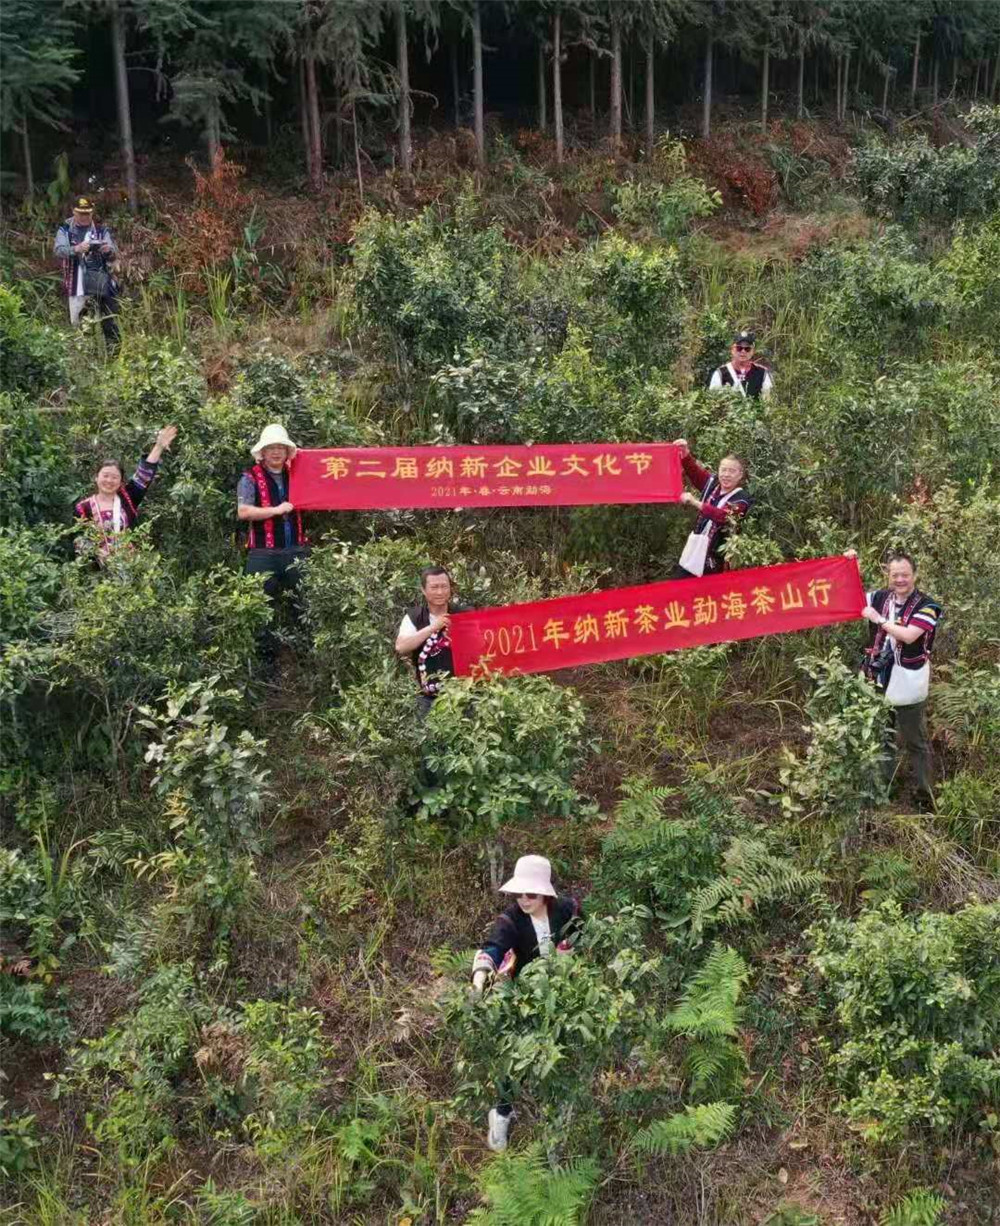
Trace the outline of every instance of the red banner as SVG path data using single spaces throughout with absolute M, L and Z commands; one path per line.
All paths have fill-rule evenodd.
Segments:
M 727 572 L 698 579 L 670 581 L 457 614 L 452 618 L 450 635 L 456 675 L 473 675 L 485 665 L 492 671 L 534 673 L 647 654 L 656 654 L 696 646 L 806 629 L 859 618 L 866 601 L 856 558 L 832 557 Z
M 678 502 L 683 486 L 679 452 L 673 444 L 598 444 L 517 446 L 308 449 L 299 450 L 291 466 L 290 500 L 298 510 L 341 510 L 605 504 Z

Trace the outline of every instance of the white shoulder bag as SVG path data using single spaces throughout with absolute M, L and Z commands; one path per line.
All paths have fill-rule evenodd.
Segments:
M 710 535 L 713 521 L 709 519 L 701 533 L 691 532 L 688 537 L 679 559 L 679 565 L 693 575 L 700 577 L 704 574 L 710 541 Z M 721 499 L 716 506 L 721 510 L 742 488 L 737 487 Z
M 919 669 L 907 669 L 901 665 L 901 647 L 893 641 L 894 662 L 884 696 L 889 704 L 894 707 L 906 707 L 919 704 L 927 699 L 929 692 L 930 662 L 926 659 Z M 896 623 L 895 606 L 890 601 L 891 607 L 889 622 Z

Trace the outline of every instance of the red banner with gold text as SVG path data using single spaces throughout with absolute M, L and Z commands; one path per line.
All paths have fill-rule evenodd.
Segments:
M 802 630 L 858 618 L 866 600 L 856 559 L 837 556 L 727 572 L 698 579 L 664 582 L 456 614 L 451 623 L 452 652 L 456 675 L 473 675 L 485 666 L 494 671 L 533 673 L 746 638 Z
M 307 449 L 299 450 L 291 466 L 290 500 L 298 510 L 354 510 L 400 508 L 432 508 L 678 502 L 683 487 L 679 450 L 672 444 L 598 444 L 516 446 Z

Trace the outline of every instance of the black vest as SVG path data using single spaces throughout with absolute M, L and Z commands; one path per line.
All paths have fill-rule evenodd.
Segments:
M 766 368 L 753 362 L 749 375 L 743 383 L 747 397 L 756 398 L 760 397 L 767 372 Z M 727 365 L 719 368 L 722 385 L 731 387 L 736 385 Z
M 292 547 L 302 544 L 300 529 L 300 517 L 297 512 L 287 516 L 272 518 L 275 550 L 285 548 L 285 522 L 291 522 L 291 543 Z M 267 535 L 265 529 L 265 521 L 247 521 L 247 544 L 249 548 L 258 549 L 267 548 Z M 273 477 L 266 467 L 261 465 L 270 496 L 270 505 L 275 508 L 287 499 L 287 493 L 283 496 Z M 248 473 L 254 484 L 254 505 L 261 506 L 260 494 L 251 469 Z M 286 491 L 288 487 L 288 478 L 286 469 Z
M 453 661 L 449 638 L 426 663 L 431 666 L 426 671 L 431 679 L 435 673 L 453 673 Z M 406 613 L 417 632 L 424 629 L 430 625 L 430 613 L 426 602 L 407 608 Z M 417 648 L 410 657 L 422 690 L 424 690 L 423 679 L 421 675 L 419 656 L 422 648 Z M 451 600 L 448 605 L 448 613 L 460 613 L 468 610 L 470 606 Z

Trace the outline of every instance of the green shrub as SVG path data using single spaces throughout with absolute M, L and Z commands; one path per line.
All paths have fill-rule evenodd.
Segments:
M 608 231 L 583 258 L 583 290 L 587 297 L 579 312 L 574 312 L 574 319 L 584 330 L 588 343 L 606 360 L 618 368 L 634 363 L 644 370 L 651 366 L 667 366 L 675 359 L 686 303 L 678 253 L 672 248 L 650 248 L 631 242 L 617 231 Z
M 325 1067 L 333 1052 L 322 1036 L 322 1015 L 315 1009 L 293 1007 L 282 1003 L 259 1000 L 243 1005 L 240 1032 L 246 1044 L 244 1072 L 245 1090 L 253 1104 L 253 1111 L 243 1120 L 243 1127 L 253 1139 L 257 1150 L 262 1156 L 280 1159 L 315 1123 L 320 1111 L 320 1095 L 327 1082 Z
M 64 382 L 66 374 L 66 340 L 59 330 L 39 322 L 26 313 L 18 293 L 0 284 L 0 391 L 36 396 L 53 390 Z
M 302 583 L 305 621 L 312 633 L 314 657 L 321 676 L 336 685 L 347 686 L 359 682 L 371 672 L 377 673 L 385 659 L 390 658 L 403 611 L 419 601 L 419 572 L 429 562 L 428 549 L 417 541 L 383 538 L 355 548 L 339 541 L 314 549 Z
M 856 920 L 834 920 L 810 928 L 811 965 L 820 977 L 822 998 L 830 1011 L 829 1031 L 823 1042 L 830 1071 L 842 1094 L 840 1107 L 868 1140 L 894 1142 L 912 1130 L 975 1127 L 977 1113 L 996 1103 L 1000 1090 L 1000 1060 L 995 1053 L 1000 1033 L 1000 904 L 969 906 L 953 914 L 926 913 L 905 917 L 898 902 L 888 901 Z
M 0 467 L 0 524 L 14 526 L 25 524 L 35 526 L 46 519 L 65 525 L 70 521 L 72 509 L 81 492 L 74 477 L 69 435 L 62 414 L 42 412 L 23 397 L 0 391 L 0 439 L 3 449 L 3 463 Z
M 995 635 L 991 628 L 1000 617 L 1000 555 L 990 544 L 1000 531 L 1000 498 L 985 481 L 967 492 L 948 482 L 931 492 L 914 496 L 901 507 L 888 526 L 884 538 L 886 545 L 904 548 L 916 558 L 918 566 L 917 586 L 941 599 L 945 613 L 934 651 L 942 655 L 951 647 L 967 659 L 989 660 L 995 657 Z
M 947 288 L 942 273 L 916 258 L 915 246 L 897 230 L 890 230 L 865 244 L 831 246 L 811 253 L 803 264 L 801 293 L 816 301 L 821 318 L 837 341 L 832 354 L 847 365 L 854 358 L 884 362 L 905 355 L 918 356 L 925 351 L 929 329 L 940 319 L 945 305 Z
M 721 194 L 716 190 L 708 188 L 703 181 L 688 175 L 680 175 L 669 183 L 650 182 L 631 177 L 613 187 L 613 212 L 623 225 L 648 230 L 669 242 L 675 242 L 686 234 L 693 220 L 711 215 L 722 203 Z
M 214 1021 L 214 1010 L 206 1003 L 189 963 L 161 965 L 140 987 L 137 1007 L 97 1038 L 85 1040 L 70 1053 L 66 1074 L 57 1081 L 58 1093 L 79 1092 L 92 1107 L 87 1114 L 87 1126 L 100 1146 L 107 1146 L 120 1166 L 134 1167 L 170 1151 L 191 1107 L 191 1086 L 184 1087 L 183 1078 L 195 1071 L 194 1056 L 200 1045 L 202 1027 Z
M 152 736 L 145 761 L 157 764 L 151 787 L 162 798 L 173 837 L 173 847 L 136 864 L 143 875 L 164 876 L 171 882 L 169 911 L 180 919 L 186 935 L 208 931 L 218 953 L 223 953 L 236 919 L 247 900 L 254 875 L 252 856 L 261 849 L 259 818 L 269 794 L 266 742 L 256 739 L 246 729 L 231 737 L 228 725 L 222 722 L 219 708 L 239 697 L 236 691 L 216 692 L 217 677 L 169 690 L 158 714 L 148 710 L 142 724 Z
M 41 1145 L 36 1133 L 35 1115 L 23 1113 L 15 1114 L 7 1112 L 7 1101 L 0 1098 L 0 1171 L 7 1180 L 36 1166 L 35 1152 Z
M 57 995 L 54 999 L 50 987 L 37 980 L 26 980 L 9 973 L 1 973 L 0 978 L 0 1034 L 39 1045 L 64 1042 L 71 1032 L 64 999 Z
M 96 579 L 85 567 L 68 568 L 60 612 L 48 621 L 53 638 L 47 665 L 56 687 L 66 690 L 77 699 L 76 731 L 81 740 L 89 719 L 97 722 L 113 760 L 126 751 L 125 734 L 135 705 L 155 699 L 169 683 L 185 683 L 215 674 L 226 684 L 245 678 L 256 651 L 256 637 L 270 614 L 260 581 L 220 568 L 182 578 L 176 566 L 137 541 L 134 549 L 119 551 Z
M 496 677 L 478 681 L 455 679 L 447 681 L 425 720 L 424 759 L 433 778 L 419 785 L 420 819 L 463 839 L 495 844 L 508 827 L 537 819 L 540 815 L 571 816 L 591 811 L 572 784 L 589 746 L 584 736 L 585 718 L 582 703 L 572 690 L 558 687 L 544 676 Z
M 368 213 L 356 227 L 354 249 L 355 294 L 363 319 L 371 325 L 386 330 L 398 343 L 411 363 L 431 369 L 451 360 L 468 338 L 496 340 L 511 328 L 516 297 L 514 291 L 514 249 L 497 226 L 477 226 L 475 199 L 470 193 L 460 200 L 453 220 L 443 220 L 436 210 L 428 209 L 405 221 L 386 214 Z
M 783 812 L 790 816 L 807 815 L 846 817 L 881 803 L 887 792 L 882 768 L 886 752 L 886 704 L 870 684 L 844 663 L 838 651 L 826 657 L 801 657 L 797 664 L 815 684 L 804 708 L 810 722 L 805 728 L 810 740 L 804 756 L 783 747 L 783 764 L 779 776 L 783 791 L 778 799 Z
M 594 1078 L 600 1070 L 612 1068 L 642 1036 L 654 1032 L 657 1012 L 658 958 L 646 956 L 641 937 L 641 917 L 631 908 L 614 916 L 588 919 L 572 954 L 539 958 L 524 968 L 513 983 L 502 981 L 484 995 L 471 997 L 463 988 L 444 1002 L 446 1028 L 456 1047 L 455 1066 L 462 1100 L 473 1106 L 494 1105 L 500 1085 L 516 1099 L 534 1102 L 551 1138 L 564 1136 L 574 1116 L 592 1107 Z
M 983 336 L 995 336 L 1000 318 L 1000 278 L 995 274 L 1000 263 L 1000 212 L 996 212 L 978 226 L 959 225 L 949 251 L 942 257 L 941 268 L 949 279 L 951 296 L 959 313 L 964 328 Z
M 918 135 L 906 140 L 886 141 L 877 137 L 871 138 L 854 151 L 853 169 L 854 180 L 872 212 L 910 224 L 922 223 L 928 220 L 951 221 L 959 218 L 980 216 L 991 210 L 1000 192 L 1000 107 L 972 107 L 967 122 L 977 134 L 977 141 L 970 147 L 958 143 L 932 147 L 926 136 Z

